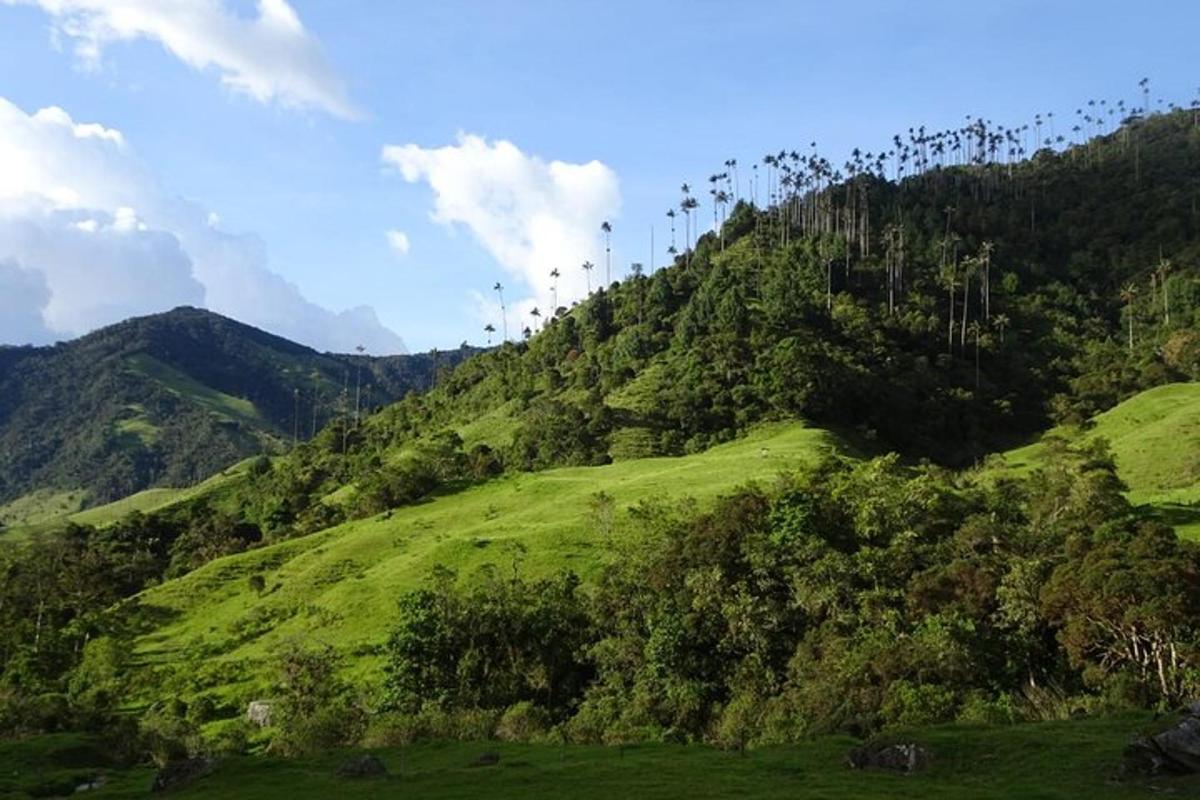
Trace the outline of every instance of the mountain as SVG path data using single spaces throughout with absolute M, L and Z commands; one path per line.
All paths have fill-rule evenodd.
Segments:
M 0 510 L 8 503 L 8 516 L 30 518 L 110 501 L 153 486 L 187 486 L 251 454 L 283 452 L 295 434 L 303 440 L 339 413 L 353 413 L 357 393 L 365 410 L 432 386 L 436 370 L 457 364 L 469 351 L 379 357 L 322 353 L 205 310 L 184 307 L 160 314 L 132 319 L 52 347 L 0 347 Z

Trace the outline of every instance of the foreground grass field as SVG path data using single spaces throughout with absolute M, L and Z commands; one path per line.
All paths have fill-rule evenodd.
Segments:
M 765 427 L 744 438 L 689 457 L 632 460 L 602 467 L 557 469 L 533 474 L 516 474 L 371 518 L 213 562 L 193 573 L 146 591 L 138 600 L 159 623 L 139 640 L 135 656 L 143 667 L 195 663 L 196 690 L 225 689 L 236 683 L 252 694 L 264 674 L 258 663 L 280 643 L 299 638 L 327 643 L 354 658 L 350 667 L 360 677 L 374 677 L 379 664 L 374 654 L 395 620 L 395 603 L 401 592 L 419 586 L 436 566 L 447 566 L 466 576 L 486 563 L 536 576 L 567 568 L 588 577 L 626 540 L 630 508 L 644 501 L 684 501 L 702 504 L 751 480 L 767 481 L 814 462 L 839 446 L 830 433 L 790 423 Z M 599 491 L 613 498 L 613 524 L 598 525 L 591 504 Z M 261 594 L 251 588 L 249 578 L 262 575 L 266 587 Z
M 428 743 L 374 751 L 391 772 L 387 777 L 350 780 L 336 776 L 338 766 L 355 753 L 335 753 L 315 758 L 290 761 L 262 756 L 229 757 L 220 762 L 212 774 L 170 794 L 182 798 L 242 798 L 249 800 L 351 798 L 577 798 L 584 800 L 606 798 L 835 798 L 869 800 L 889 798 L 1068 799 L 1142 798 L 1160 795 L 1187 797 L 1200 795 L 1200 781 L 1192 777 L 1121 783 L 1113 779 L 1120 755 L 1131 736 L 1151 722 L 1145 715 L 991 727 L 954 725 L 897 733 L 897 740 L 916 741 L 931 749 L 935 759 L 927 771 L 908 776 L 874 770 L 852 771 L 843 760 L 855 742 L 847 737 L 823 737 L 795 746 L 780 746 L 751 751 L 743 756 L 706 747 L 653 744 L 624 747 L 532 745 L 498 743 Z M 104 798 L 146 798 L 153 773 L 150 768 L 115 769 L 105 760 L 103 743 L 74 736 L 57 736 L 0 745 L 0 797 L 26 797 L 38 787 L 76 785 L 103 773 L 108 783 L 88 796 Z M 501 760 L 493 767 L 468 766 L 483 752 L 496 752 Z

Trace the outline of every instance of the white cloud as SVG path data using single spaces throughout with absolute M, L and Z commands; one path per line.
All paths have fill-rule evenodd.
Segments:
M 226 7 L 223 0 L 0 0 L 3 4 L 39 5 L 53 20 L 52 41 L 58 47 L 65 38 L 74 42 L 76 54 L 86 66 L 97 67 L 105 48 L 112 43 L 145 38 L 156 41 L 185 64 L 197 70 L 216 69 L 223 84 L 262 103 L 275 102 L 285 107 L 321 109 L 349 120 L 361 115 L 347 96 L 345 86 L 329 64 L 315 38 L 310 35 L 287 0 L 259 0 L 254 18 L 241 17 Z
M 460 134 L 456 144 L 437 148 L 423 148 L 413 144 L 385 146 L 381 158 L 409 183 L 426 182 L 434 192 L 433 220 L 447 225 L 464 224 L 484 247 L 532 296 L 508 302 L 510 335 L 528 324 L 527 312 L 536 303 L 544 311 L 551 306 L 551 270 L 559 269 L 558 302 L 563 306 L 585 294 L 587 279 L 580 267 L 585 260 L 600 265 L 591 275 L 593 289 L 602 282 L 604 252 L 598 230 L 602 221 L 614 219 L 621 207 L 617 175 L 600 161 L 577 164 L 544 160 L 525 153 L 508 140 L 489 142 L 480 136 Z
M 25 270 L 14 258 L 0 259 L 0 342 L 42 342 L 52 340 L 53 336 L 43 320 L 41 310 L 49 302 L 50 294 L 44 274 L 35 270 Z
M 401 231 L 395 229 L 386 231 L 386 238 L 390 247 L 397 256 L 404 257 L 410 252 L 410 242 L 407 234 Z
M 306 300 L 295 286 L 269 269 L 265 245 L 255 236 L 222 231 L 217 217 L 202 207 L 168 193 L 136 157 L 120 133 L 95 125 L 79 125 L 59 108 L 28 114 L 0 97 L 0 260 L 7 264 L 0 276 L 0 290 L 6 294 L 2 310 L 8 310 L 19 286 L 20 308 L 34 308 L 41 324 L 35 328 L 26 321 L 0 326 L 0 342 L 45 341 L 79 334 L 136 313 L 150 313 L 183 304 L 199 305 L 321 349 L 348 352 L 361 343 L 377 354 L 403 352 L 403 340 L 379 322 L 371 308 L 358 308 L 336 313 Z

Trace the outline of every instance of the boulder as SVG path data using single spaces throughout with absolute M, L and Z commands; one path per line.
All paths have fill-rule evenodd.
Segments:
M 253 701 L 248 704 L 246 716 L 248 722 L 262 728 L 270 726 L 272 718 L 271 714 L 272 708 L 270 703 L 263 701 Z
M 932 752 L 917 743 L 868 743 L 851 750 L 846 759 L 852 768 L 859 769 L 873 768 L 890 770 L 910 774 L 924 768 L 932 759 Z
M 343 763 L 337 771 L 337 776 L 345 778 L 360 778 L 386 776 L 387 770 L 384 764 L 374 755 L 367 754 L 350 759 Z
M 199 757 L 170 762 L 160 769 L 156 774 L 151 787 L 151 792 L 161 792 L 171 790 L 191 782 L 210 773 L 214 765 L 213 759 Z
M 467 765 L 470 767 L 478 767 L 493 766 L 499 763 L 500 759 L 500 754 L 493 752 L 484 752 Z
M 75 791 L 76 794 L 101 789 L 107 784 L 107 778 L 103 775 L 97 775 L 76 786 Z
M 1155 735 L 1140 737 L 1131 742 L 1124 751 L 1121 769 L 1121 774 L 1129 776 L 1150 776 L 1192 774 L 1200 773 L 1200 703 L 1194 702 L 1185 709 L 1182 718 L 1174 725 Z

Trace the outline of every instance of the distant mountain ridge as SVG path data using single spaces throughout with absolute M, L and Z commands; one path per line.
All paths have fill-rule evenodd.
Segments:
M 438 369 L 452 366 L 473 351 L 385 356 L 327 354 L 200 308 L 181 307 L 168 312 L 127 320 L 71 341 L 47 347 L 0 347 L 0 507 L 33 491 L 73 493 L 71 504 L 106 502 L 152 486 L 185 486 L 249 455 L 281 450 L 293 436 L 304 439 L 339 414 L 354 414 L 356 399 L 363 409 L 396 400 L 408 392 L 431 387 Z

